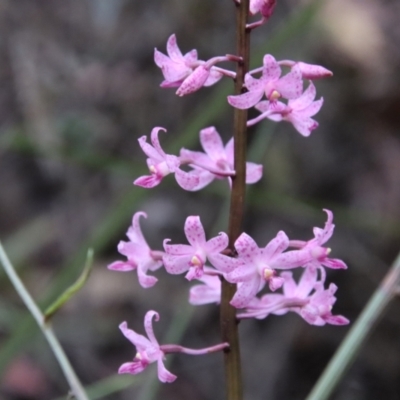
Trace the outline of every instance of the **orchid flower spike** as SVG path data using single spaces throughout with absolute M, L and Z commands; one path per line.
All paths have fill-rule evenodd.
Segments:
M 199 89 L 203 86 L 210 86 L 216 83 L 222 78 L 223 74 L 220 69 L 213 67 L 213 62 L 206 64 L 206 62 L 198 59 L 197 50 L 192 50 L 183 56 L 178 46 L 175 34 L 172 34 L 167 41 L 167 50 L 168 56 L 155 49 L 154 58 L 156 65 L 161 69 L 165 79 L 160 86 L 164 88 L 178 87 L 177 94 L 181 96 L 187 94 L 191 93 Z
M 316 227 L 313 230 L 314 234 L 314 238 L 306 242 L 296 240 L 290 241 L 290 246 L 301 249 L 303 251 L 309 251 L 312 259 L 305 265 L 317 267 L 323 266 L 334 269 L 347 269 L 347 265 L 341 260 L 327 257 L 331 253 L 331 249 L 322 246 L 332 237 L 335 226 L 333 223 L 333 214 L 331 210 L 324 209 L 327 215 L 327 220 L 323 229 Z
M 146 188 L 152 188 L 158 185 L 166 175 L 173 173 L 178 184 L 184 189 L 189 191 L 198 190 L 199 182 L 199 178 L 193 174 L 187 173 L 179 168 L 180 164 L 179 158 L 177 156 L 166 154 L 161 147 L 158 137 L 158 134 L 160 130 L 165 132 L 166 130 L 160 127 L 154 127 L 151 133 L 151 139 L 152 145 L 148 144 L 146 136 L 143 136 L 138 139 L 140 145 L 144 153 L 148 156 L 147 163 L 151 175 L 142 176 L 136 179 L 133 183 L 138 186 Z
M 218 270 L 224 273 L 232 271 L 238 264 L 237 260 L 220 253 L 228 247 L 228 236 L 222 231 L 218 236 L 206 241 L 204 229 L 198 216 L 189 216 L 186 220 L 184 228 L 185 234 L 190 245 L 179 244 L 175 245 L 167 244 L 171 239 L 164 239 L 164 248 L 166 253 L 163 257 L 164 266 L 169 274 L 180 274 L 187 271 L 186 277 L 188 280 L 197 279 L 203 275 L 204 271 L 203 267 L 207 259 Z
M 316 101 L 314 101 L 316 90 L 311 81 L 308 87 L 301 96 L 295 99 L 289 100 L 287 105 L 281 102 L 277 102 L 261 101 L 254 107 L 262 113 L 259 116 L 247 122 L 247 126 L 251 126 L 265 118 L 278 122 L 283 120 L 291 123 L 300 134 L 306 137 L 310 135 L 312 131 L 318 127 L 318 122 L 311 118 L 313 116 L 319 111 L 323 104 L 323 97 Z
M 262 75 L 260 79 L 253 78 L 249 72 L 245 76 L 245 87 L 249 90 L 246 93 L 234 96 L 228 96 L 228 100 L 229 104 L 236 108 L 243 109 L 247 109 L 252 107 L 260 101 L 264 94 L 268 100 L 272 102 L 282 97 L 288 99 L 294 99 L 298 97 L 302 94 L 303 85 L 301 72 L 299 66 L 294 66 L 289 73 L 281 78 L 281 69 L 275 58 L 271 55 L 265 55 L 263 61 Z
M 138 212 L 133 215 L 132 224 L 126 232 L 130 242 L 120 241 L 118 248 L 119 253 L 127 257 L 127 261 L 118 261 L 114 262 L 108 266 L 108 269 L 118 271 L 127 272 L 125 271 L 137 270 L 139 282 L 142 287 L 147 288 L 154 286 L 157 281 L 156 277 L 147 275 L 147 271 L 154 271 L 158 269 L 162 266 L 162 252 L 152 251 L 144 238 L 140 227 L 139 220 L 141 216 L 147 218 L 147 214 L 143 212 Z
M 231 185 L 231 176 L 235 176 L 234 163 L 234 146 L 233 137 L 224 147 L 221 137 L 214 126 L 200 130 L 200 141 L 205 153 L 185 149 L 181 149 L 180 154 L 180 160 L 182 164 L 187 163 L 195 169 L 191 172 L 199 177 L 199 187 L 204 187 L 215 179 L 221 179 L 228 178 Z M 248 162 L 246 164 L 246 183 L 250 184 L 255 183 L 261 179 L 263 167 L 259 164 Z
M 121 323 L 119 327 L 125 337 L 137 348 L 137 352 L 132 362 L 125 363 L 120 367 L 118 372 L 122 374 L 126 373 L 135 375 L 143 371 L 150 363 L 157 362 L 158 366 L 158 377 L 161 382 L 173 382 L 177 377 L 167 370 L 164 365 L 163 360 L 165 353 L 162 351 L 153 331 L 152 322 L 153 316 L 157 322 L 159 319 L 159 314 L 154 311 L 148 311 L 145 316 L 144 325 L 148 338 L 141 335 L 128 328 L 126 322 Z

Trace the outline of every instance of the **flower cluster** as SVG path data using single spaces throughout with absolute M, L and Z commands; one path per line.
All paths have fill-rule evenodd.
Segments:
M 183 189 L 190 191 L 196 191 L 203 188 L 215 179 L 227 179 L 231 184 L 231 177 L 235 175 L 233 155 L 233 138 L 224 146 L 221 138 L 215 127 L 209 127 L 200 131 L 200 142 L 205 152 L 193 151 L 182 148 L 179 156 L 171 155 L 164 152 L 159 143 L 158 134 L 160 130 L 165 131 L 165 128 L 155 127 L 151 133 L 151 146 L 147 141 L 146 136 L 142 136 L 138 140 L 143 152 L 148 156 L 147 163 L 151 175 L 142 176 L 135 180 L 133 184 L 146 188 L 151 188 L 159 184 L 166 175 L 174 174 L 177 182 Z M 261 179 L 263 167 L 258 164 L 248 162 L 246 166 L 246 182 L 250 184 L 255 183 Z M 180 168 L 180 167 L 187 164 L 191 169 L 188 173 Z
M 247 125 L 251 126 L 266 118 L 276 122 L 283 121 L 290 122 L 301 135 L 308 136 L 318 127 L 318 123 L 312 117 L 319 111 L 323 104 L 323 98 L 315 100 L 316 90 L 312 81 L 318 79 L 332 76 L 332 72 L 322 66 L 287 60 L 277 61 L 272 55 L 268 54 L 263 57 L 263 66 L 250 71 L 246 74 L 244 87 L 248 92 L 234 96 L 228 96 L 228 103 L 236 108 L 243 109 L 255 107 L 261 114 L 257 117 L 248 121 Z M 197 91 L 202 87 L 212 85 L 219 81 L 223 76 L 235 77 L 235 73 L 215 66 L 215 64 L 225 61 L 237 61 L 234 56 L 221 56 L 212 58 L 207 61 L 197 60 L 197 51 L 193 50 L 183 56 L 177 44 L 175 35 L 171 35 L 167 43 L 167 50 L 169 57 L 155 50 L 155 62 L 162 70 L 165 80 L 161 83 L 161 87 L 174 87 L 179 86 L 177 94 L 181 96 Z M 253 15 L 259 12 L 263 15 L 262 22 L 268 19 L 275 5 L 275 1 L 267 0 L 253 0 L 250 5 L 250 10 Z M 308 87 L 303 91 L 303 79 L 309 80 Z M 289 72 L 282 76 L 282 67 L 290 68 Z M 262 73 L 259 79 L 253 76 L 258 73 Z M 287 103 L 281 101 L 287 99 Z M 261 99 L 265 96 L 265 100 Z
M 167 273 L 176 275 L 184 273 L 187 280 L 200 281 L 190 289 L 189 303 L 198 305 L 221 302 L 221 279 L 236 285 L 236 291 L 229 303 L 238 310 L 237 317 L 243 319 L 253 318 L 262 319 L 272 314 L 281 315 L 291 311 L 298 313 L 309 324 L 320 326 L 326 324 L 343 325 L 349 322 L 345 317 L 330 313 L 335 302 L 336 285 L 331 284 L 326 288 L 326 269 L 347 269 L 343 261 L 330 257 L 331 249 L 324 246 L 334 232 L 333 213 L 326 209 L 327 220 L 323 228 L 314 228 L 314 237 L 306 241 L 290 239 L 282 230 L 264 247 L 260 247 L 250 235 L 243 233 L 235 240 L 233 247 L 228 248 L 228 235 L 223 232 L 212 238 L 207 238 L 199 216 L 188 216 L 183 228 L 188 244 L 171 244 L 168 238 L 163 240 L 163 250 L 152 250 L 143 237 L 139 223 L 141 216 L 148 217 L 144 212 L 136 212 L 127 233 L 128 241 L 120 241 L 118 251 L 127 260 L 114 262 L 107 268 L 117 271 L 137 271 L 139 283 L 144 288 L 154 287 L 157 277 L 147 274 L 164 267 Z M 228 96 L 227 100 L 230 105 L 239 109 L 257 108 L 261 115 L 246 122 L 249 127 L 264 119 L 290 122 L 301 135 L 308 136 L 319 124 L 312 118 L 322 107 L 323 99 L 314 100 L 317 92 L 312 80 L 332 76 L 331 72 L 321 66 L 288 60 L 278 61 L 270 54 L 265 54 L 261 67 L 248 72 L 245 76 L 242 94 Z M 234 147 L 233 137 L 225 146 L 215 127 L 208 127 L 200 130 L 200 142 L 204 152 L 194 151 L 182 148 L 177 155 L 166 153 L 160 145 L 159 132 L 167 130 L 156 126 L 151 132 L 149 144 L 145 135 L 139 138 L 139 144 L 146 156 L 149 173 L 136 179 L 133 184 L 146 188 L 155 188 L 168 174 L 173 174 L 179 186 L 185 190 L 194 191 L 200 190 L 215 180 L 226 179 L 230 187 L 235 176 Z M 195 49 L 183 55 L 177 44 L 176 35 L 171 35 L 167 42 L 167 56 L 155 48 L 154 59 L 164 77 L 161 88 L 177 88 L 176 95 L 183 96 L 194 92 L 205 86 L 216 84 L 223 76 L 236 79 L 236 73 L 216 65 L 223 62 L 243 62 L 240 57 L 232 55 L 219 56 L 206 60 L 200 60 Z M 176 352 L 197 355 L 226 349 L 230 345 L 223 343 L 200 350 L 188 349 L 178 345 L 160 345 L 153 334 L 152 319 L 159 320 L 159 314 L 150 310 L 145 317 L 145 328 L 148 338 L 128 329 L 126 321 L 120 325 L 121 332 L 138 350 L 132 362 L 125 363 L 120 367 L 119 373 L 140 374 L 151 362 L 157 362 L 159 379 L 163 382 L 173 382 L 177 377 L 166 370 L 163 361 L 166 354 Z M 276 0 L 250 0 L 250 15 L 261 14 L 261 20 L 247 25 L 247 30 L 260 26 L 270 17 L 276 4 Z M 262 165 L 246 162 L 246 183 L 251 184 L 260 181 L 263 171 Z M 295 269 L 301 269 L 301 276 L 297 284 L 291 272 Z M 304 91 L 304 80 L 309 80 L 308 85 Z M 282 75 L 282 68 L 288 68 L 287 73 Z
M 230 282 L 237 284 L 237 290 L 231 301 L 231 305 L 239 309 L 246 309 L 245 313 L 238 314 L 240 318 L 257 317 L 282 313 L 292 310 L 298 312 L 307 322 L 321 326 L 321 321 L 339 324 L 348 323 L 344 317 L 333 317 L 329 312 L 336 299 L 332 296 L 337 287 L 333 285 L 324 290 L 325 276 L 325 267 L 333 269 L 347 269 L 346 264 L 341 260 L 329 257 L 331 250 L 323 246 L 331 237 L 334 230 L 332 211 L 325 210 L 328 218 L 324 228 L 314 228 L 314 238 L 307 241 L 290 240 L 282 230 L 264 247 L 259 248 L 257 244 L 247 233 L 242 233 L 235 242 L 236 257 L 224 254 L 228 244 L 228 236 L 223 232 L 207 241 L 199 216 L 190 216 L 186 219 L 184 230 L 189 244 L 169 244 L 170 239 L 164 239 L 164 251 L 151 250 L 142 235 L 138 221 L 143 212 L 136 213 L 133 218 L 133 223 L 127 233 L 130 242 L 120 242 L 118 248 L 120 253 L 128 258 L 126 262 L 118 261 L 109 265 L 109 270 L 128 271 L 137 269 L 139 282 L 145 288 L 152 286 L 158 281 L 155 277 L 146 275 L 147 270 L 155 271 L 163 265 L 169 274 L 180 274 L 185 273 L 188 280 L 199 279 L 203 283 L 192 287 L 190 294 L 190 302 L 195 305 L 220 302 L 220 275 Z M 285 271 L 303 267 L 304 272 L 297 287 L 291 274 Z M 283 288 L 283 294 L 266 294 L 260 300 L 256 297 L 267 285 L 271 293 Z M 313 310 L 315 319 L 303 317 L 308 314 Z

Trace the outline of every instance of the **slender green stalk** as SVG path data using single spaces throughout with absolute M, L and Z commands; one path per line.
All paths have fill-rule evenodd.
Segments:
M 243 399 L 243 389 L 242 384 L 238 325 L 235 308 L 229 304 L 236 290 L 236 285 L 229 283 L 223 279 L 222 284 L 222 289 L 220 315 L 221 335 L 223 342 L 228 342 L 230 346 L 229 350 L 224 353 L 226 384 L 226 395 L 227 400 L 239 400 Z M 234 253 L 234 243 L 240 234 L 242 230 L 245 194 L 246 154 L 247 110 L 241 110 L 234 108 L 234 155 L 236 176 L 232 180 L 232 186 L 229 221 L 229 249 Z M 245 73 L 248 71 L 249 61 L 249 56 L 250 32 L 246 30 L 246 25 L 248 17 L 249 0 L 241 0 L 240 3 L 235 2 L 236 8 L 236 45 L 237 55 L 242 57 L 242 62 L 238 62 L 235 84 L 235 94 L 239 94 L 243 92 L 243 85 Z
M 360 350 L 366 339 L 392 299 L 396 295 L 400 279 L 400 252 L 394 263 L 364 309 L 321 376 L 306 400 L 323 400 L 328 398 Z
M 17 292 L 35 319 L 47 340 L 65 376 L 70 386 L 72 392 L 76 399 L 81 400 L 89 400 L 83 388 L 63 350 L 50 325 L 50 324 L 44 322 L 44 317 L 42 313 L 20 279 L 8 258 L 0 242 L 0 259 L 5 271 L 15 288 Z

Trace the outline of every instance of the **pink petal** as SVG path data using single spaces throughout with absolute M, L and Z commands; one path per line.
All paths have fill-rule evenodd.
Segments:
M 195 305 L 200 305 L 212 303 L 219 303 L 221 295 L 221 282 L 219 276 L 202 275 L 201 281 L 205 284 L 200 284 L 193 286 L 190 290 L 189 300 L 190 304 Z
M 135 361 L 137 362 L 128 362 L 121 365 L 118 371 L 119 374 L 130 374 L 135 375 L 140 373 L 149 365 L 140 361 Z
M 190 281 L 194 279 L 198 279 L 202 277 L 204 273 L 203 269 L 199 267 L 195 266 L 196 267 L 190 267 L 188 272 L 185 276 L 186 279 Z
M 281 74 L 281 68 L 272 55 L 265 55 L 263 59 L 263 65 L 262 80 L 265 81 L 275 80 L 279 78 Z
M 245 76 L 245 86 L 248 90 L 249 91 L 259 90 L 263 90 L 263 81 L 262 81 L 259 79 L 254 78 L 250 73 L 247 73 Z
M 231 283 L 237 283 L 251 280 L 257 273 L 251 265 L 247 264 L 245 265 L 241 265 L 234 269 L 233 271 L 226 275 L 226 280 Z
M 183 62 L 179 62 L 179 63 L 169 59 L 169 60 L 162 65 L 161 70 L 163 74 L 164 78 L 167 82 L 173 83 L 172 87 L 176 85 L 174 83 L 182 81 L 188 76 L 192 73 L 192 69 L 186 66 Z M 162 86 L 165 87 L 164 83 Z
M 263 167 L 262 165 L 249 162 L 247 162 L 246 165 L 246 183 L 248 184 L 252 184 L 257 182 L 261 179 L 263 172 Z
M 172 245 L 167 243 L 171 240 L 169 239 L 165 239 L 163 243 L 165 252 L 168 254 L 172 256 L 178 256 L 185 255 L 192 256 L 195 251 L 191 245 L 181 244 Z
M 219 81 L 223 76 L 223 74 L 214 68 L 212 67 L 210 71 L 210 73 L 207 79 L 204 84 L 205 87 L 208 87 L 213 85 Z
M 134 242 L 139 243 L 147 247 L 148 247 L 146 241 L 143 236 L 140 225 L 140 218 L 142 217 L 147 218 L 147 214 L 144 212 L 137 212 L 133 215 L 132 222 L 132 223 L 127 232 L 127 235 L 130 240 L 130 241 Z
M 134 185 L 139 186 L 145 188 L 152 188 L 161 183 L 162 177 L 155 175 L 145 175 L 147 176 L 142 176 L 136 179 L 133 183 Z
M 189 173 L 186 172 L 178 168 L 175 172 L 175 178 L 178 184 L 184 189 L 189 191 L 193 191 L 200 190 L 201 188 L 200 183 L 200 179 L 197 175 Z
M 333 316 L 335 315 L 327 315 L 329 316 L 324 316 L 325 321 L 329 324 L 336 325 L 345 325 L 349 324 L 350 321 L 346 318 L 343 316 L 339 315 Z
M 290 297 L 294 297 L 296 296 L 296 292 L 297 286 L 296 282 L 294 281 L 292 272 L 283 272 L 282 274 L 281 272 L 281 276 L 284 280 L 283 289 L 284 296 L 290 298 Z
M 166 132 L 166 129 L 161 127 L 156 127 L 152 129 L 151 134 L 151 141 L 156 151 L 162 156 L 162 160 L 164 160 L 165 156 L 165 153 L 161 147 L 158 136 L 160 130 L 161 131 Z
M 162 68 L 164 64 L 169 63 L 170 61 L 169 57 L 165 55 L 159 51 L 155 48 L 154 53 L 154 60 L 156 65 L 160 68 Z
M 206 247 L 206 239 L 204 229 L 201 223 L 199 216 L 188 216 L 185 222 L 184 231 L 187 239 L 190 244 L 195 248 L 199 247 L 206 252 L 207 245 Z
M 338 259 L 326 258 L 320 263 L 323 265 L 329 268 L 336 269 L 346 269 L 348 268 L 346 264 L 342 260 Z
M 204 66 L 200 65 L 183 81 L 181 85 L 175 93 L 179 96 L 183 96 L 194 92 L 200 89 L 204 84 L 208 78 L 210 74 L 210 70 Z
M 289 99 L 294 99 L 302 95 L 303 88 L 303 84 L 301 72 L 295 65 L 290 72 L 279 80 L 276 84 L 276 89 L 284 98 Z
M 162 358 L 159 358 L 157 361 L 158 375 L 159 380 L 164 383 L 170 383 L 176 380 L 177 376 L 171 373 L 166 369 L 162 360 Z
M 279 231 L 275 238 L 270 241 L 263 250 L 263 257 L 270 259 L 276 257 L 289 247 L 289 240 L 287 236 L 284 231 Z
M 196 63 L 198 59 L 197 49 L 193 49 L 192 50 L 185 54 L 183 58 L 184 58 L 185 64 L 190 67 L 191 65 Z
M 165 268 L 169 274 L 180 274 L 186 271 L 190 268 L 190 263 L 192 256 L 185 255 L 183 256 L 171 256 L 167 254 L 163 256 L 163 261 Z
M 206 246 L 206 251 L 208 255 L 216 253 L 219 253 L 227 248 L 229 241 L 228 235 L 224 232 L 220 232 L 219 235 L 207 241 Z
M 296 63 L 300 68 L 302 75 L 304 79 L 318 79 L 327 77 L 331 77 L 333 74 L 331 71 L 321 66 L 317 65 L 309 64 L 301 62 Z
M 300 97 L 290 100 L 289 99 L 288 105 L 293 109 L 303 109 L 307 107 L 312 103 L 315 98 L 316 94 L 316 89 L 312 82 L 311 81 L 309 85 L 307 88 Z M 314 115 L 313 113 L 312 115 L 308 115 L 310 116 Z
M 317 279 L 318 275 L 317 270 L 316 268 L 305 268 L 305 269 L 301 277 L 297 288 L 296 295 L 301 298 L 306 298 L 311 292 L 315 286 Z
M 209 254 L 208 257 L 209 262 L 218 270 L 224 273 L 228 273 L 232 271 L 240 265 L 240 261 L 237 259 L 221 254 Z
M 233 96 L 229 96 L 227 97 L 228 101 L 229 104 L 236 108 L 243 109 L 247 109 L 252 107 L 260 101 L 262 97 L 264 92 L 262 88 L 256 90 L 250 91 L 240 95 Z
M 200 133 L 200 141 L 203 148 L 205 152 L 212 160 L 216 161 L 221 158 L 224 159 L 225 157 L 225 151 L 223 143 L 221 138 L 215 127 L 212 126 L 201 130 Z
M 302 110 L 302 114 L 306 116 L 311 117 L 315 115 L 321 108 L 323 104 L 323 98 L 320 98 L 320 99 L 311 103 L 306 109 Z
M 142 335 L 138 334 L 132 330 L 127 327 L 127 324 L 124 320 L 119 326 L 119 328 L 123 334 L 131 343 L 137 347 L 139 351 L 141 350 L 145 350 L 147 347 L 152 346 L 151 342 L 145 337 Z
M 270 101 L 266 100 L 262 100 L 264 101 L 261 101 L 255 105 L 255 108 L 261 112 L 265 112 L 270 110 Z
M 148 143 L 147 142 L 147 136 L 143 136 L 138 139 L 138 141 L 140 146 L 145 154 L 152 160 L 153 160 L 153 163 L 158 163 L 163 161 L 164 159 L 164 154 L 166 153 L 162 152 L 161 155 L 153 146 Z
M 318 127 L 318 123 L 314 120 L 310 118 L 301 118 L 295 117 L 293 116 L 292 118 L 288 119 L 293 125 L 298 132 L 305 137 L 308 137 L 311 133 L 312 131 Z
M 167 45 L 167 52 L 170 58 L 175 61 L 177 62 L 181 62 L 183 61 L 183 57 L 181 52 L 177 44 L 176 36 L 177 35 L 173 34 L 168 38 Z
M 242 308 L 246 307 L 249 302 L 255 297 L 258 291 L 260 278 L 252 279 L 253 280 L 243 282 L 238 288 L 234 296 L 230 302 L 230 304 L 236 308 Z
M 159 314 L 155 311 L 151 310 L 147 312 L 145 316 L 144 323 L 145 330 L 149 339 L 151 343 L 157 347 L 159 347 L 158 341 L 155 337 L 152 325 L 152 320 L 159 321 Z
M 155 285 L 158 280 L 158 279 L 153 276 L 150 276 L 145 273 L 147 271 L 147 267 L 145 270 L 141 265 L 139 265 L 138 270 L 138 278 L 140 285 L 144 288 L 149 288 Z
M 121 261 L 117 261 L 112 263 L 106 267 L 110 270 L 120 271 L 121 272 L 125 272 L 135 270 L 137 266 L 136 265 L 135 263 L 128 261 L 125 262 Z
M 258 247 L 256 243 L 250 236 L 245 233 L 242 233 L 237 240 L 236 240 L 234 245 L 239 255 L 239 257 L 245 259 L 246 261 L 251 260 L 260 253 L 260 249 Z

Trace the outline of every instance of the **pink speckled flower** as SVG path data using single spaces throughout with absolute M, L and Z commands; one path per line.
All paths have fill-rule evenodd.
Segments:
M 348 319 L 340 315 L 332 315 L 331 310 L 336 300 L 334 294 L 337 289 L 336 285 L 330 284 L 329 289 L 324 289 L 325 274 L 321 268 L 321 280 L 317 281 L 317 269 L 313 267 L 307 267 L 304 271 L 298 284 L 294 281 L 291 272 L 283 272 L 280 276 L 284 279 L 283 288 L 283 294 L 266 294 L 260 299 L 254 299 L 249 305 L 244 313 L 238 315 L 239 318 L 253 318 L 262 319 L 271 314 L 282 315 L 290 311 L 296 312 L 307 322 L 312 325 L 322 326 L 326 324 L 340 325 L 344 325 L 349 323 Z
M 142 335 L 138 334 L 132 330 L 128 328 L 126 322 L 121 323 L 119 327 L 124 335 L 137 349 L 137 353 L 132 362 L 124 363 L 119 369 L 119 373 L 137 374 L 143 371 L 150 363 L 157 362 L 158 368 L 158 377 L 161 382 L 173 382 L 177 377 L 169 372 L 165 367 L 163 362 L 164 352 L 162 351 L 153 331 L 152 322 L 153 316 L 157 322 L 159 319 L 159 314 L 154 311 L 147 311 L 144 321 L 144 324 L 148 339 Z
M 280 288 L 283 283 L 283 279 L 279 276 L 277 276 L 276 269 L 289 269 L 301 266 L 308 262 L 311 258 L 310 254 L 306 251 L 301 250 L 284 252 L 289 246 L 289 240 L 286 234 L 281 230 L 275 238 L 268 243 L 265 248 L 259 248 L 254 240 L 247 233 L 242 233 L 234 244 L 238 254 L 238 259 L 241 264 L 231 272 L 226 275 L 226 279 L 232 283 L 241 283 L 230 303 L 237 308 L 242 308 L 248 305 L 255 296 L 264 286 L 267 281 L 270 289 L 274 291 Z
M 197 51 L 192 50 L 183 56 L 178 46 L 175 34 L 172 34 L 167 41 L 167 56 L 155 49 L 154 56 L 155 63 L 162 71 L 165 80 L 161 83 L 161 87 L 167 88 L 172 87 L 178 87 L 177 94 L 181 96 L 194 92 L 203 86 L 210 86 L 216 83 L 222 78 L 223 74 L 219 69 L 212 66 L 213 62 L 206 64 L 205 61 L 198 60 Z
M 245 77 L 245 85 L 248 90 L 246 93 L 234 96 L 228 96 L 228 101 L 233 107 L 241 109 L 247 109 L 252 107 L 260 101 L 264 94 L 269 101 L 275 101 L 281 97 L 288 99 L 294 99 L 298 97 L 302 94 L 303 84 L 301 72 L 299 66 L 294 66 L 289 73 L 281 77 L 281 68 L 272 55 L 265 55 L 263 61 L 262 75 L 260 79 L 255 79 L 248 73 Z
M 199 178 L 192 174 L 185 172 L 179 168 L 180 164 L 179 158 L 177 156 L 166 154 L 161 147 L 158 137 L 159 130 L 166 131 L 164 128 L 158 127 L 154 127 L 151 133 L 151 139 L 152 145 L 148 144 L 146 136 L 142 136 L 138 140 L 141 147 L 144 152 L 148 157 L 147 162 L 151 175 L 141 176 L 134 181 L 134 184 L 146 188 L 152 188 L 158 185 L 167 174 L 174 173 L 175 175 L 175 179 L 182 188 L 189 191 L 197 190 L 199 183 Z
M 265 118 L 278 122 L 283 120 L 292 123 L 296 130 L 302 135 L 308 137 L 312 131 L 318 127 L 318 122 L 311 118 L 313 116 L 319 111 L 323 103 L 323 97 L 316 101 L 314 101 L 316 90 L 314 85 L 311 83 L 301 96 L 295 99 L 289 100 L 287 105 L 281 102 L 277 102 L 261 101 L 254 107 L 262 113 L 257 117 L 247 122 L 248 127 L 256 123 Z
M 108 266 L 108 269 L 118 271 L 127 272 L 125 271 L 137 270 L 139 282 L 142 287 L 147 288 L 152 287 L 157 281 L 156 277 L 147 275 L 147 271 L 154 271 L 158 269 L 162 266 L 162 252 L 152 251 L 144 238 L 140 227 L 139 220 L 141 216 L 147 217 L 146 213 L 142 212 L 138 212 L 133 215 L 132 224 L 127 233 L 130 242 L 120 241 L 118 248 L 119 253 L 127 257 L 127 261 L 118 261 L 114 262 Z
M 231 184 L 231 176 L 235 176 L 234 163 L 234 145 L 233 138 L 224 146 L 221 138 L 215 127 L 209 127 L 200 131 L 200 140 L 205 153 L 181 149 L 180 156 L 181 162 L 188 163 L 196 169 L 192 172 L 198 175 L 203 187 L 210 183 L 214 178 L 221 179 L 228 178 Z M 250 184 L 259 181 L 262 176 L 263 165 L 247 162 L 246 165 L 246 183 Z
M 296 240 L 290 241 L 290 246 L 293 247 L 298 248 L 304 251 L 309 251 L 312 258 L 307 265 L 315 267 L 323 266 L 334 269 L 347 269 L 347 265 L 342 260 L 330 258 L 327 256 L 331 253 L 331 248 L 322 247 L 331 237 L 333 234 L 335 225 L 333 223 L 333 214 L 331 210 L 323 209 L 327 214 L 327 221 L 323 229 L 316 227 L 313 230 L 315 237 L 307 242 Z
M 237 260 L 220 253 L 228 247 L 228 236 L 222 232 L 217 236 L 207 241 L 206 241 L 204 229 L 198 216 L 189 216 L 186 220 L 184 228 L 185 234 L 190 245 L 178 244 L 180 245 L 173 245 L 167 244 L 171 239 L 164 239 L 164 248 L 166 253 L 163 257 L 164 266 L 169 273 L 174 274 L 180 274 L 187 271 L 186 277 L 189 281 L 195 278 L 200 278 L 203 274 L 203 268 L 207 258 L 213 266 L 218 270 L 225 273 L 231 271 L 237 264 Z

